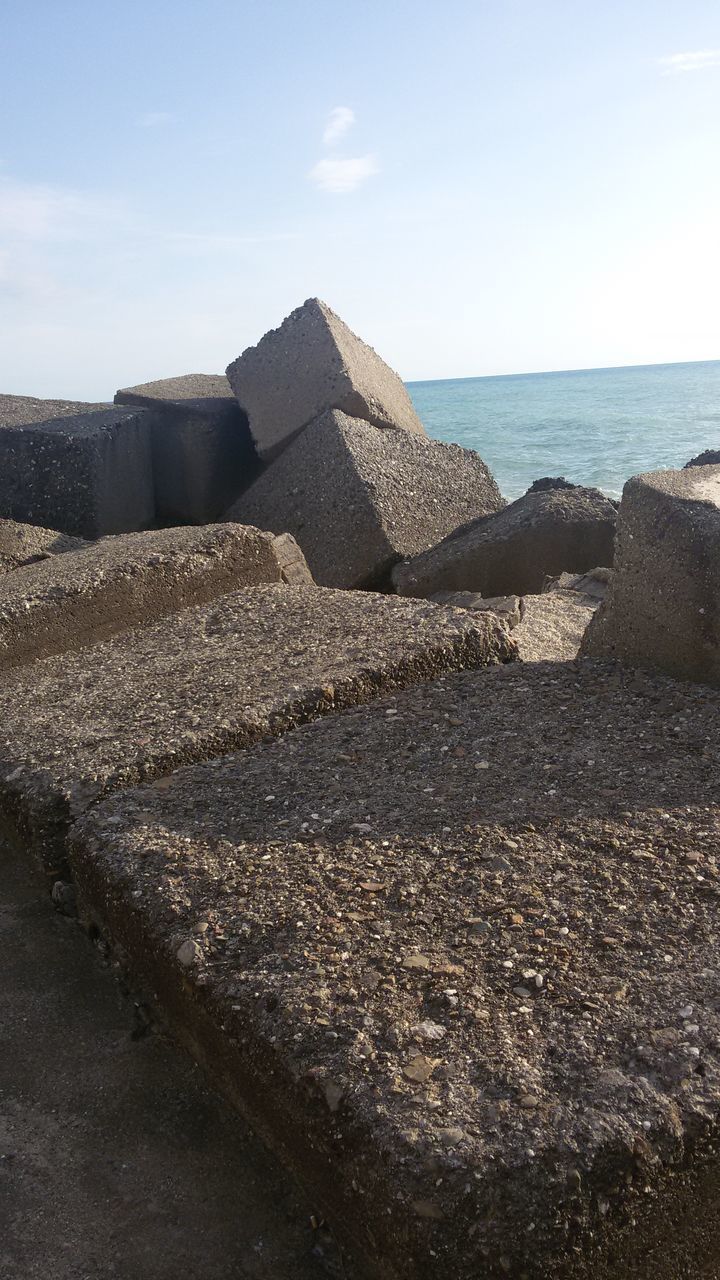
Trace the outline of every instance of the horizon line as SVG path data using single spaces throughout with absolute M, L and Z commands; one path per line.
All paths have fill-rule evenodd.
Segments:
M 616 372 L 623 370 L 632 370 L 677 367 L 699 364 L 720 363 L 720 357 L 694 360 L 647 362 L 637 364 L 602 366 L 579 366 L 560 369 L 528 370 L 509 373 L 479 374 L 437 378 L 415 378 L 404 380 L 407 385 L 417 385 L 447 381 L 471 381 L 491 379 L 532 377 L 537 376 L 553 376 L 574 373 Z

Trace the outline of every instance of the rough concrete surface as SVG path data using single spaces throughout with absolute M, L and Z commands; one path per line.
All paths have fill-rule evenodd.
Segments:
M 612 564 L 614 535 L 617 513 L 612 503 L 597 490 L 571 486 L 529 492 L 496 514 L 474 522 L 452 533 L 436 546 L 393 569 L 393 582 L 398 594 L 425 597 L 442 590 L 477 591 L 487 596 L 541 592 L 546 579 L 566 571 L 579 572 L 588 570 L 599 564 Z
M 0 519 L 0 574 L 70 551 L 82 549 L 86 544 L 83 540 L 48 529 L 7 519 Z
M 0 394 L 0 427 L 12 427 L 47 422 L 65 416 L 83 415 L 94 410 L 100 411 L 109 409 L 111 405 L 104 403 L 78 402 L 63 400 L 40 399 L 33 397 Z
M 161 519 L 203 523 L 218 518 L 258 474 L 260 466 L 252 441 L 246 416 L 240 408 L 224 375 L 191 374 L 121 389 L 115 394 L 115 403 L 138 405 L 152 410 L 151 431 L 156 509 Z
M 496 614 L 500 620 L 512 630 L 519 624 L 522 619 L 524 606 L 522 597 L 514 595 L 499 597 L 485 597 L 476 592 L 454 591 L 439 591 L 430 598 L 436 603 L 453 607 L 469 609 L 481 612 L 490 612 Z
M 523 597 L 523 616 L 513 633 L 521 660 L 528 662 L 570 660 L 577 657 L 583 636 L 599 602 L 570 590 L 566 591 L 556 590 L 538 595 L 527 595 Z
M 0 670 L 23 665 L 38 658 L 84 648 L 130 627 L 153 622 L 177 610 L 200 604 L 240 587 L 285 580 L 286 568 L 295 579 L 302 571 L 302 554 L 285 540 L 253 528 L 225 523 L 201 528 L 176 528 L 106 538 L 81 550 L 22 568 L 0 580 Z M 312 580 L 305 565 L 306 582 Z
M 706 465 L 680 471 L 663 471 L 636 476 L 625 484 L 619 514 L 615 572 L 607 599 L 596 614 L 584 638 L 581 652 L 590 656 L 611 656 L 628 663 L 654 666 L 678 677 L 720 684 L 720 466 Z
M 720 450 L 715 450 L 709 449 L 702 452 L 685 464 L 684 469 L 689 469 L 703 465 L 713 465 L 720 464 Z
M 110 798 L 79 822 L 70 853 L 84 911 L 101 922 L 170 1019 L 174 1031 L 305 1180 L 334 1227 L 374 1260 L 378 1276 L 416 1279 L 641 1280 L 718 1275 L 720 1058 L 720 692 L 597 663 L 514 666 L 444 677 L 202 767 L 179 770 L 163 784 Z
M 313 1210 L 237 1117 L 205 1085 L 198 1070 L 149 1025 L 144 1009 L 119 985 L 104 953 L 86 939 L 75 922 L 55 913 L 48 895 L 27 877 L 27 871 L 0 846 L 0 949 L 3 957 L 0 990 L 0 1275 L 5 1280 L 321 1280 L 343 1276 L 338 1253 L 327 1233 L 310 1227 Z
M 1 408 L 6 420 L 0 428 L 0 516 L 56 529 L 66 533 L 88 538 L 145 528 L 155 519 L 149 418 L 145 409 L 108 408 L 45 420 L 38 417 L 43 401 Z
M 504 503 L 496 484 L 482 459 L 475 452 L 402 432 L 384 432 L 335 409 L 316 419 L 230 509 L 226 516 L 276 531 L 290 531 L 302 547 L 316 581 L 330 587 L 356 587 L 380 584 L 399 557 L 414 555 L 472 516 L 499 510 Z
M 61 866 L 68 823 L 105 792 L 169 773 L 182 764 L 211 758 L 339 708 L 373 698 L 378 692 L 432 677 L 447 670 L 515 659 L 517 650 L 507 633 L 493 618 L 369 593 L 331 592 L 315 587 L 272 585 L 246 589 L 110 639 L 81 652 L 44 659 L 5 675 L 0 688 L 0 826 L 22 849 L 31 848 L 48 867 Z
M 259 455 L 267 461 L 278 454 L 309 422 L 334 407 L 381 428 L 397 428 L 420 435 L 426 434 L 403 383 L 370 346 L 361 341 L 325 303 L 313 297 L 290 314 L 276 330 L 269 331 L 256 346 L 248 348 L 227 368 L 227 376 L 239 403 L 247 414 Z

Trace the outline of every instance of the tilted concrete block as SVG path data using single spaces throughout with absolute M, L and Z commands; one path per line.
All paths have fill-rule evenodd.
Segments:
M 587 629 L 580 652 L 586 656 L 613 656 L 626 663 L 658 667 L 679 677 L 720 685 L 720 465 L 702 465 L 696 468 L 649 473 L 632 478 L 625 486 L 620 506 L 615 567 L 608 596 Z
M 227 517 L 279 532 L 290 531 L 300 544 L 316 581 L 326 586 L 355 587 L 380 584 L 397 559 L 417 553 L 472 516 L 498 510 L 504 503 L 493 477 L 478 454 L 460 447 L 397 431 L 384 432 L 334 409 L 317 418 L 284 452 L 227 513 Z
M 88 544 L 81 539 L 52 530 L 7 519 L 0 519 L 0 574 L 70 551 L 80 550 Z
M 145 528 L 155 520 L 150 430 L 147 413 L 144 409 L 108 408 L 45 419 L 40 414 L 53 411 L 54 402 L 44 411 L 42 402 L 6 397 L 0 406 L 0 516 L 57 529 L 65 533 L 91 538 Z
M 121 389 L 115 395 L 115 404 L 140 406 L 152 410 L 151 433 L 156 508 L 159 518 L 194 523 L 206 523 L 221 516 L 228 506 L 258 474 L 260 466 L 251 438 L 246 416 L 240 408 L 224 375 L 191 374 Z
M 0 579 L 0 671 L 28 663 L 37 658 L 83 648 L 134 626 L 148 624 L 170 613 L 198 604 L 239 588 L 268 582 L 313 581 L 300 551 L 293 540 L 231 523 L 199 527 L 185 527 L 109 537 L 75 552 L 24 567 Z
M 278 329 L 269 331 L 256 346 L 249 348 L 226 369 L 229 382 L 242 408 L 246 411 L 259 455 L 267 461 L 281 452 L 298 432 L 327 410 L 336 408 L 379 427 L 400 429 L 424 436 L 425 432 L 403 382 L 368 345 L 361 341 L 325 303 L 311 298 L 287 317 Z
M 720 915 L 714 857 L 720 841 L 720 691 L 617 671 L 611 663 L 516 665 L 447 676 L 204 766 L 180 770 L 163 781 L 105 801 L 86 815 L 71 836 L 71 856 L 82 912 L 115 942 L 142 989 L 153 992 L 174 1033 L 302 1180 L 349 1254 L 381 1280 L 591 1280 L 666 1280 L 717 1273 L 720 1103 Z
M 506 630 L 492 618 L 372 593 L 334 592 L 317 587 L 269 584 L 232 592 L 208 604 L 182 610 L 149 626 L 135 628 L 76 653 L 63 653 L 5 673 L 0 684 L 0 827 L 24 852 L 32 851 L 51 868 L 63 860 L 67 830 L 74 817 L 105 792 L 170 773 L 180 765 L 216 757 L 338 709 L 370 700 L 380 693 L 459 669 L 515 660 L 516 649 Z
M 428 597 L 442 590 L 476 591 L 486 595 L 541 593 L 547 577 L 560 575 L 563 571 L 582 572 L 600 564 L 612 565 L 614 533 L 617 515 L 614 505 L 597 490 L 568 485 L 532 490 L 497 513 L 451 532 L 442 542 L 394 569 L 392 579 L 396 590 L 402 595 Z

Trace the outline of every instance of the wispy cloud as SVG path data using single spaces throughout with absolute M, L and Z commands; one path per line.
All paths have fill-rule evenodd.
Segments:
M 370 177 L 378 172 L 378 166 L 373 155 L 344 159 L 336 158 L 326 158 L 318 162 L 310 172 L 309 177 L 319 189 L 334 193 L 347 193 L 355 190 Z
M 340 106 L 331 110 L 323 135 L 323 143 L 327 146 L 332 146 L 342 139 L 355 122 L 355 113 L 351 108 Z
M 659 58 L 658 63 L 664 75 L 674 75 L 720 67 L 720 49 L 712 49 L 688 52 L 683 52 Z
M 173 113 L 166 111 L 150 111 L 142 115 L 137 122 L 141 127 L 150 129 L 164 126 L 174 122 L 176 117 Z
M 113 220 L 117 212 L 110 203 L 72 190 L 49 185 L 29 183 L 0 176 L 0 234 L 24 241 L 41 241 L 75 239 L 85 236 L 99 224 Z

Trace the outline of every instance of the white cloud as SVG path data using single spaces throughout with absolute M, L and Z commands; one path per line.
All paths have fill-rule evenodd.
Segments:
M 0 233 L 24 241 L 42 241 L 62 239 L 76 239 L 87 234 L 95 224 L 114 218 L 115 213 L 109 203 L 68 189 L 0 177 Z
M 662 69 L 664 75 L 674 75 L 707 69 L 720 66 L 720 49 L 679 53 L 658 59 L 658 63 Z
M 173 113 L 165 111 L 151 111 L 146 113 L 139 118 L 138 123 L 141 127 L 148 128 L 154 128 L 163 126 L 172 123 L 176 118 Z
M 338 142 L 345 135 L 355 122 L 355 113 L 348 107 L 338 106 L 331 111 L 323 134 L 323 143 L 327 146 L 331 146 Z
M 373 154 L 367 156 L 344 159 L 334 158 L 326 158 L 318 162 L 309 173 L 310 180 L 322 190 L 334 193 L 345 193 L 353 191 L 370 177 L 379 171 Z

